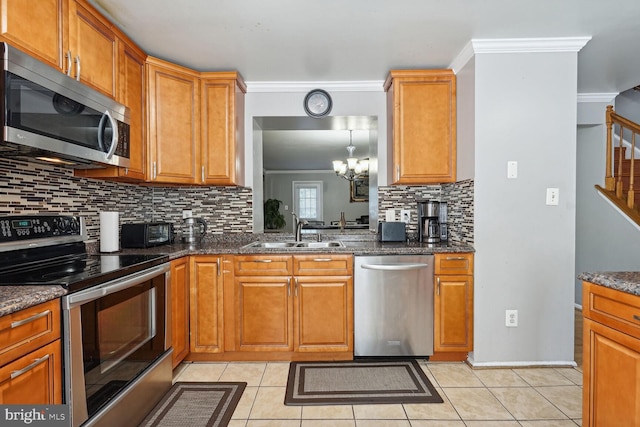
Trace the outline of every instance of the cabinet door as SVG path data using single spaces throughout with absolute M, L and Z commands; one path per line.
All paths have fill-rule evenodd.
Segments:
M 144 73 L 145 54 L 119 38 L 118 43 L 118 77 L 117 81 L 118 91 L 117 101 L 129 107 L 130 113 L 130 166 L 126 168 L 122 167 L 110 166 L 104 168 L 88 169 L 79 169 L 73 170 L 76 176 L 90 177 L 129 182 L 143 181 L 145 177 L 146 155 L 146 144 L 145 135 L 146 117 Z
M 449 275 L 436 275 L 434 307 L 434 352 L 467 352 L 473 350 L 473 281 L 472 276 L 463 275 L 459 276 Z
M 222 259 L 217 256 L 197 256 L 190 259 L 191 270 L 190 315 L 191 332 L 190 343 L 190 352 L 199 353 L 219 353 L 224 351 L 223 316 L 223 285 L 221 265 Z
M 584 345 L 585 351 L 584 357 L 583 416 L 582 425 L 586 427 L 632 427 L 640 425 L 640 385 L 638 380 L 640 373 L 640 340 L 585 318 L 583 331 L 585 341 Z
M 295 343 L 295 350 L 301 352 L 350 352 L 353 348 L 353 281 L 350 276 L 338 277 L 321 277 L 294 277 Z
M 147 58 L 148 145 L 149 165 L 148 180 L 153 182 L 182 183 L 192 184 L 196 182 L 196 163 L 199 156 L 199 87 L 198 78 L 187 70 L 153 58 Z
M 69 21 L 69 43 L 74 63 L 71 75 L 75 78 L 80 74 L 80 81 L 115 99 L 117 95 L 116 88 L 117 58 L 117 42 L 115 33 L 110 29 L 108 21 L 104 20 L 95 10 L 84 1 L 75 0 L 69 3 L 70 16 Z
M 171 262 L 171 308 L 172 340 L 173 353 L 172 357 L 173 369 L 189 354 L 189 302 L 190 298 L 189 277 L 189 257 L 184 257 Z
M 237 296 L 236 312 L 238 317 L 236 342 L 240 351 L 293 351 L 292 331 L 293 325 L 293 312 L 291 292 L 291 278 L 276 276 L 268 277 L 250 276 L 241 277 L 235 276 Z
M 239 185 L 240 174 L 242 174 L 240 154 L 240 144 L 244 143 L 243 139 L 238 138 L 243 126 L 244 106 L 244 93 L 236 79 L 238 73 L 206 73 L 209 77 L 203 79 L 201 84 L 202 90 L 202 118 L 201 183 L 216 185 Z M 210 76 L 216 74 L 216 79 Z
M 0 404 L 62 404 L 62 382 L 61 378 L 62 372 L 61 349 L 60 340 L 58 339 L 0 368 Z
M 67 7 L 68 0 L 0 0 L 2 15 L 0 31 L 1 39 L 56 68 L 66 71 L 66 58 L 68 30 Z
M 389 140 L 393 142 L 393 170 L 390 176 L 393 184 L 427 184 L 449 182 L 456 182 L 456 98 L 455 75 L 449 70 L 410 70 L 408 71 L 392 71 L 385 85 L 388 92 L 388 110 L 391 114 L 389 126 L 390 136 Z

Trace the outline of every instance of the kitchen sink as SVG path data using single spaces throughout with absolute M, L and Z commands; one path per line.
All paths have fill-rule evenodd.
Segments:
M 273 242 L 257 241 L 244 246 L 242 248 L 271 248 L 298 249 L 321 248 L 329 248 L 344 247 L 343 243 L 339 241 L 313 242 L 301 242 L 281 241 Z

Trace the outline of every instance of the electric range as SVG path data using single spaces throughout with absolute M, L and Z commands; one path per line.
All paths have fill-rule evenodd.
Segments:
M 85 242 L 87 236 L 84 218 L 76 216 L 58 215 L 28 215 L 24 216 L 8 216 L 0 217 L 0 285 L 60 285 L 72 293 L 167 262 L 169 259 L 168 255 L 116 254 L 87 254 Z

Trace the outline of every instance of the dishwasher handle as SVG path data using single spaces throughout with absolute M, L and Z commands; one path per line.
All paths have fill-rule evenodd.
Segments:
M 397 271 L 402 271 L 415 270 L 429 267 L 428 264 L 422 263 L 396 263 L 392 264 L 362 264 L 360 268 L 374 270 Z

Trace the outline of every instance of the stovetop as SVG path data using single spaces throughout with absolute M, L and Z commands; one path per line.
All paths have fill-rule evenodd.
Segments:
M 40 216 L 36 217 L 0 217 L 0 245 L 6 245 L 0 253 L 0 286 L 45 285 L 59 285 L 73 292 L 110 281 L 169 261 L 168 255 L 114 254 L 87 254 L 83 241 L 85 237 L 84 222 L 76 217 L 64 217 L 73 219 L 63 222 L 59 216 Z

